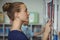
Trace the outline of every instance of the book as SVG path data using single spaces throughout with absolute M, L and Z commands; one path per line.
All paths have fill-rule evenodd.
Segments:
M 4 16 L 2 12 L 0 12 L 0 23 L 3 23 L 4 21 Z

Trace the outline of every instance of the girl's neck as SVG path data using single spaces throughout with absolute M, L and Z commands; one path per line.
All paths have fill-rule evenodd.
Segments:
M 18 19 L 15 19 L 12 24 L 11 31 L 14 30 L 23 31 L 21 30 L 22 22 L 22 21 Z

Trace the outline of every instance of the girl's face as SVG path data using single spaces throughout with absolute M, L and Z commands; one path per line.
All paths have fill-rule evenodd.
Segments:
M 20 4 L 20 9 L 21 9 L 19 13 L 18 12 L 18 16 L 20 19 L 21 20 L 25 23 L 28 23 L 29 15 L 29 14 L 25 5 L 23 3 L 21 6 Z

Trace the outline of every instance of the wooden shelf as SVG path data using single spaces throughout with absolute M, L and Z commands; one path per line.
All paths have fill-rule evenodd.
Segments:
M 0 27 L 3 27 L 3 24 L 0 24 Z

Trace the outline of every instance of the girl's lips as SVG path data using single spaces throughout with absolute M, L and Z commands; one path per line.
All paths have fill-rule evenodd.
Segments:
M 29 19 L 29 17 L 26 18 Z

